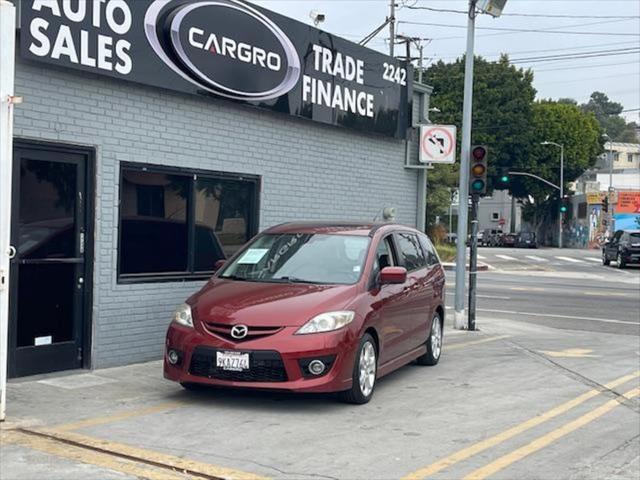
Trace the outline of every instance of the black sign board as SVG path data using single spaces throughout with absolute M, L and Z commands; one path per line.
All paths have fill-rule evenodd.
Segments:
M 405 139 L 410 124 L 412 69 L 410 65 L 296 21 L 240 0 L 23 0 L 20 39 L 21 54 L 25 58 L 140 83 L 189 93 L 215 96 L 317 121 Z

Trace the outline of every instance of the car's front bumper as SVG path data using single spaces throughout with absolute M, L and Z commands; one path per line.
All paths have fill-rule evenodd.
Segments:
M 293 335 L 299 327 L 286 327 L 277 333 L 263 338 L 236 343 L 210 333 L 172 323 L 167 331 L 164 360 L 164 377 L 170 380 L 183 383 L 196 383 L 239 388 L 285 390 L 303 392 L 335 392 L 349 389 L 352 383 L 353 361 L 358 343 L 358 337 L 351 329 L 347 328 L 334 332 L 306 335 Z M 223 375 L 211 363 L 207 369 L 206 362 L 215 362 L 215 351 L 249 352 L 251 368 L 258 367 L 262 373 L 258 375 L 259 380 L 252 379 L 250 375 Z M 315 358 L 333 358 L 332 366 L 318 376 L 305 376 L 300 360 Z M 286 375 L 284 381 L 273 381 L 278 375 L 264 374 L 265 368 L 273 368 L 273 365 L 282 366 Z M 179 362 L 174 365 L 169 362 L 167 353 L 170 349 L 179 352 Z

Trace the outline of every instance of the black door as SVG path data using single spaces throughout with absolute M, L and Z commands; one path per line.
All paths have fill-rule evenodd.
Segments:
M 12 244 L 17 250 L 11 264 L 11 291 L 10 328 L 11 354 L 8 373 L 13 377 L 82 367 L 84 345 L 88 332 L 85 323 L 88 260 L 85 245 L 87 238 L 87 177 L 88 153 L 77 150 L 38 145 L 24 145 L 17 143 L 14 152 L 12 219 Z

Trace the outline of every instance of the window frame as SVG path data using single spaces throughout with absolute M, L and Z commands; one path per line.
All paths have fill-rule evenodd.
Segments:
M 379 276 L 381 269 L 377 272 L 375 270 L 375 264 L 377 260 L 377 250 L 381 243 L 388 241 L 388 246 L 390 250 L 393 264 L 392 266 L 401 266 L 399 263 L 399 259 L 397 249 L 395 242 L 394 232 L 383 235 L 374 247 L 372 241 L 369 247 L 369 252 L 373 252 L 374 257 L 369 274 L 369 290 L 376 288 L 379 284 Z
M 224 180 L 232 180 L 247 181 L 253 184 L 254 194 L 250 216 L 247 227 L 248 231 L 247 241 L 251 240 L 258 232 L 261 202 L 262 177 L 258 175 L 210 170 L 177 167 L 135 162 L 120 162 L 118 176 L 119 180 L 117 205 L 118 211 L 117 219 L 116 272 L 117 284 L 128 284 L 197 281 L 209 279 L 213 275 L 214 270 L 199 272 L 195 272 L 195 218 L 196 202 L 195 187 L 198 177 L 213 178 Z M 121 272 L 122 199 L 124 183 L 123 179 L 125 170 L 170 175 L 182 176 L 188 178 L 189 195 L 186 200 L 187 252 L 187 265 L 186 272 L 125 274 Z

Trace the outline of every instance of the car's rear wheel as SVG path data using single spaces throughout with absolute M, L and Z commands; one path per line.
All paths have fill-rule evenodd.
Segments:
M 610 261 L 607 257 L 606 253 L 603 250 L 602 255 L 602 263 L 605 267 L 606 266 L 610 265 Z
M 624 269 L 626 266 L 626 264 L 622 258 L 622 256 L 620 252 L 618 252 L 617 257 L 617 267 L 620 269 Z
M 375 386 L 377 371 L 377 351 L 375 341 L 370 334 L 367 333 L 361 338 L 356 356 L 354 361 L 352 381 L 352 385 L 351 389 L 340 393 L 340 399 L 348 403 L 359 404 L 365 404 L 372 398 Z
M 443 337 L 442 332 L 442 322 L 439 314 L 436 312 L 433 317 L 430 334 L 426 342 L 427 353 L 417 358 L 416 360 L 419 365 L 425 365 L 432 366 L 438 364 L 442 350 L 442 341 Z

